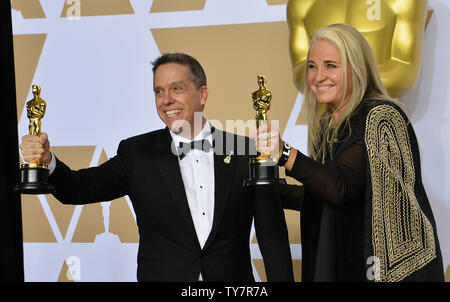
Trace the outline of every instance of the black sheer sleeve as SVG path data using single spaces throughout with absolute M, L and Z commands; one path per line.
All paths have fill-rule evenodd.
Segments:
M 308 157 L 300 152 L 298 153 L 291 171 L 286 171 L 286 175 L 293 177 L 302 183 L 308 190 L 334 204 L 339 204 L 344 203 L 362 190 L 365 184 L 366 170 L 364 143 L 360 140 L 350 145 L 343 151 L 338 153 L 337 157 L 329 163 L 322 164 Z
M 301 211 L 302 210 L 304 194 L 304 186 L 302 185 L 284 185 L 280 187 L 281 198 L 282 204 L 283 209 L 288 209 L 292 210 Z

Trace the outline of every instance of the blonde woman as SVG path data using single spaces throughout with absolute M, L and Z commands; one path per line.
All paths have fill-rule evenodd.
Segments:
M 442 259 L 433 214 L 421 180 L 420 160 L 417 140 L 410 122 L 397 101 L 390 98 L 380 78 L 374 54 L 364 37 L 352 26 L 341 24 L 333 24 L 319 29 L 312 38 L 306 64 L 304 81 L 301 87 L 308 115 L 308 145 L 309 157 L 283 142 L 278 135 L 271 135 L 277 128 L 268 133 L 267 127 L 259 127 L 257 148 L 261 152 L 279 152 L 279 165 L 285 167 L 286 174 L 301 182 L 303 186 L 286 186 L 282 188 L 284 207 L 301 211 L 302 259 L 302 280 L 308 281 L 444 281 Z M 274 140 L 268 145 L 267 139 Z

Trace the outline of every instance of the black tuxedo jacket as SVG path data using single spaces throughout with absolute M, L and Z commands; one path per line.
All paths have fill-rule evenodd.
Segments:
M 128 194 L 133 205 L 140 234 L 137 277 L 138 281 L 197 281 L 201 271 L 204 281 L 254 281 L 249 246 L 251 224 L 254 216 L 256 233 L 265 264 L 268 281 L 293 281 L 291 257 L 284 218 L 276 187 L 252 188 L 243 188 L 243 182 L 248 176 L 249 153 L 254 153 L 254 147 L 246 137 L 238 136 L 214 129 L 213 134 L 214 141 L 215 203 L 212 229 L 203 249 L 201 249 L 190 213 L 177 157 L 172 151 L 173 146 L 169 130 L 165 128 L 121 141 L 118 148 L 117 155 L 100 166 L 74 171 L 57 159 L 57 165 L 49 180 L 56 186 L 55 198 L 66 204 L 85 204 L 102 201 L 108 201 Z M 229 162 L 223 161 L 232 152 Z

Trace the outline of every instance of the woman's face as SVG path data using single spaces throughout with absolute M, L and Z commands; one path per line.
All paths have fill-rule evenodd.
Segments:
M 307 80 L 310 87 L 315 94 L 319 103 L 326 104 L 334 111 L 339 104 L 344 92 L 344 75 L 343 68 L 338 48 L 332 43 L 326 40 L 316 40 L 312 46 L 311 49 L 309 61 L 307 62 L 308 74 Z M 347 66 L 347 87 L 346 96 L 344 100 L 344 106 L 352 92 L 351 70 L 348 63 Z

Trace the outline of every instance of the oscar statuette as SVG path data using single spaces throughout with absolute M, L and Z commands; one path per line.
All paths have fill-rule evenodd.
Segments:
M 54 186 L 48 183 L 49 170 L 47 165 L 43 164 L 38 160 L 34 160 L 29 163 L 22 164 L 20 169 L 21 173 L 21 182 L 15 188 L 15 190 L 22 194 L 46 194 L 54 192 Z M 46 109 L 46 102 L 40 97 L 41 89 L 38 85 L 33 85 L 32 90 L 34 98 L 26 103 L 27 112 L 27 116 L 29 119 L 29 134 L 31 135 L 40 136 L 41 132 L 41 119 L 44 117 Z
M 273 158 L 271 154 L 259 154 L 259 155 L 250 159 L 249 166 L 249 179 L 244 181 L 244 186 L 266 185 L 281 184 L 286 184 L 285 179 L 279 178 L 279 173 L 277 161 Z M 258 129 L 261 125 L 269 123 L 267 111 L 270 109 L 270 105 L 272 98 L 272 92 L 266 88 L 266 78 L 262 75 L 258 75 L 257 80 L 259 87 L 260 88 L 252 93 L 253 107 L 256 111 L 256 126 Z

